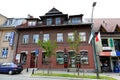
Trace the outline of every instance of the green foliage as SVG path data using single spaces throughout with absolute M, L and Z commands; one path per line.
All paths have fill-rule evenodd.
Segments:
M 39 40 L 38 43 L 39 46 L 43 48 L 46 52 L 45 56 L 47 56 L 49 58 L 53 55 L 55 54 L 54 50 L 57 46 L 55 41 L 53 42 L 49 41 L 51 40 L 45 41 L 43 41 Z

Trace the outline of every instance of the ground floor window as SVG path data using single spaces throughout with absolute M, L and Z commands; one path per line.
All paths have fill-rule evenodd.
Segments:
M 49 61 L 47 56 L 45 55 L 48 53 L 44 52 L 42 54 L 42 64 L 48 64 L 48 60 Z
M 81 51 L 80 54 L 82 64 L 89 64 L 88 61 L 88 52 L 86 51 Z
M 56 60 L 57 64 L 64 64 L 64 58 L 63 55 L 64 57 L 64 52 L 56 52 Z
M 22 64 L 26 64 L 26 61 L 27 57 L 26 53 L 21 53 L 20 60 L 21 65 Z
M 7 58 L 8 52 L 8 48 L 6 47 L 7 48 L 2 48 L 1 57 L 3 58 Z
M 69 56 L 69 67 L 76 67 L 75 63 L 76 63 L 75 59 L 76 61 L 75 55 L 75 51 L 70 51 L 68 52 Z

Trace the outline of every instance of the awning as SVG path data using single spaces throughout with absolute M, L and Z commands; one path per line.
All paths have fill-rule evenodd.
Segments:
M 116 56 L 120 56 L 120 51 L 116 51 Z
M 111 52 L 101 52 L 100 51 L 99 56 L 111 56 Z

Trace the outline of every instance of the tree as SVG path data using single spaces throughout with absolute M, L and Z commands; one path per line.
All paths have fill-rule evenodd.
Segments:
M 45 56 L 48 58 L 47 61 L 47 62 L 49 66 L 48 71 L 48 75 L 49 73 L 50 67 L 51 67 L 50 63 L 50 59 L 52 55 L 56 55 L 55 54 L 54 50 L 57 46 L 55 41 L 51 42 L 50 40 L 44 41 L 39 40 L 38 43 L 39 46 L 43 48 L 46 52 Z
M 68 43 L 70 47 L 70 48 L 74 50 L 76 55 L 79 54 L 79 50 L 80 42 L 80 37 L 77 32 L 76 30 L 73 34 L 73 38 L 74 39 L 68 38 Z M 79 74 L 79 66 L 78 68 L 78 76 Z

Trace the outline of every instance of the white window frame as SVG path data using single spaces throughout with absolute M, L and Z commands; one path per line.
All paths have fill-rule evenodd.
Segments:
M 57 33 L 57 42 L 63 42 L 63 33 Z
M 34 34 L 33 37 L 33 43 L 37 43 L 39 39 L 39 34 Z
M 86 32 L 79 32 L 80 41 L 86 41 Z
M 9 41 L 11 33 L 12 32 L 6 32 L 4 36 L 4 37 L 3 41 Z
M 36 21 L 28 21 L 28 26 L 36 26 Z
M 28 44 L 29 40 L 29 35 L 23 35 L 23 44 Z
M 49 17 L 46 21 L 47 26 L 48 25 L 52 25 L 52 19 L 50 18 Z
M 48 34 L 43 34 L 43 41 L 48 41 L 50 39 L 50 35 Z
M 61 23 L 61 18 L 56 18 L 55 21 L 56 25 L 62 24 Z
M 74 41 L 74 33 L 72 32 L 70 33 L 68 33 L 68 39 L 71 39 L 69 40 Z
M 3 58 L 7 58 L 8 53 L 8 49 L 9 48 L 6 47 L 2 48 L 1 57 Z M 7 50 L 6 51 L 6 52 L 3 51 Z

